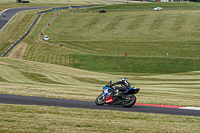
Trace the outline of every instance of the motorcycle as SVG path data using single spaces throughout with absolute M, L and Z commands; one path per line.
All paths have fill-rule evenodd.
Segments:
M 119 91 L 121 92 L 116 92 L 114 88 L 118 86 L 110 87 L 108 86 L 112 84 L 112 81 L 110 81 L 109 84 L 104 86 L 103 89 L 103 93 L 98 96 L 95 101 L 95 104 L 99 106 L 106 104 L 121 105 L 124 107 L 132 107 L 136 102 L 136 98 L 134 94 L 137 94 L 138 93 L 140 89 L 139 88 L 131 87 L 123 92 Z M 116 93 L 118 93 L 120 94 L 116 96 Z

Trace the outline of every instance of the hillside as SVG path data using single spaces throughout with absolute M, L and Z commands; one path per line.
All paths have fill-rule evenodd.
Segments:
M 131 85 L 137 87 L 141 88 L 141 92 L 137 95 L 138 103 L 170 104 L 172 105 L 193 106 L 199 106 L 199 88 L 200 84 L 199 71 L 190 72 L 186 73 L 170 74 L 165 74 L 151 75 L 132 73 L 132 75 L 117 75 L 101 73 L 94 72 L 82 70 L 74 68 L 51 64 L 15 59 L 6 58 L 6 57 L 4 58 L 0 58 L 0 93 L 7 94 L 27 95 L 31 96 L 50 97 L 71 99 L 86 100 L 93 101 L 102 91 L 102 87 L 108 83 L 111 79 L 114 83 L 119 80 L 123 77 L 127 77 Z
M 159 4 L 165 9 L 168 9 L 161 12 L 156 12 L 152 10 L 138 11 L 131 10 L 129 11 L 109 11 L 104 14 L 99 14 L 97 8 L 92 8 L 87 12 L 83 12 L 83 10 L 71 10 L 71 12 L 64 10 L 59 11 L 60 16 L 56 17 L 57 11 L 43 14 L 38 21 L 35 28 L 23 42 L 16 47 L 18 52 L 21 48 L 21 52 L 6 55 L 11 57 L 40 62 L 44 62 L 48 63 L 74 67 L 87 70 L 113 72 L 113 70 L 119 72 L 136 73 L 175 73 L 199 70 L 199 51 L 200 47 L 198 39 L 199 37 L 199 17 L 198 9 L 199 4 L 191 3 L 176 3 L 172 5 L 171 3 L 145 3 L 139 4 L 126 4 L 111 6 L 105 6 L 105 9 L 134 8 L 148 9 Z M 0 46 L 2 53 L 16 39 L 21 35 L 19 33 L 23 33 L 29 25 L 36 15 L 37 11 L 31 12 L 22 12 L 15 16 L 6 29 L 0 33 L 0 36 L 4 36 Z M 49 35 L 50 39 L 49 43 L 42 41 L 41 31 L 45 34 Z M 180 7 L 192 9 L 194 10 L 181 10 Z M 21 24 L 12 26 L 13 21 Z M 9 33 L 17 33 L 11 36 L 10 38 Z M 102 59 L 98 62 L 95 62 L 96 59 Z M 170 9 L 177 9 L 177 6 L 179 10 L 167 10 Z M 61 42 L 64 47 L 59 47 Z M 124 56 L 127 52 L 128 58 Z M 50 22 L 50 26 L 46 25 Z M 168 52 L 170 56 L 166 56 Z

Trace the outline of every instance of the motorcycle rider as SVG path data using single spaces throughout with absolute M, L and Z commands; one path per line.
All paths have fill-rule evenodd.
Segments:
M 124 91 L 130 88 L 130 84 L 127 79 L 128 78 L 122 78 L 121 80 L 112 84 L 108 85 L 108 87 L 111 87 L 115 85 L 121 84 L 121 87 L 116 86 L 114 87 L 115 91 L 115 96 L 119 96 L 119 91 L 125 92 Z

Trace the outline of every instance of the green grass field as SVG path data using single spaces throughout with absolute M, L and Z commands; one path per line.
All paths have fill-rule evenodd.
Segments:
M 199 123 L 199 117 L 187 116 L 165 115 L 159 114 L 133 113 L 113 111 L 104 111 L 80 109 L 75 109 L 55 107 L 27 106 L 23 105 L 10 105 L 0 104 L 0 115 L 1 119 L 0 126 L 0 132 L 69 132 L 69 128 L 73 132 L 106 132 L 110 131 L 121 132 L 162 132 L 163 129 L 166 132 L 198 132 L 199 130 L 198 121 Z M 6 58 L 0 58 L 0 93 L 22 95 L 59 98 L 85 100 L 90 101 L 94 101 L 96 97 L 100 94 L 104 85 L 110 80 L 116 81 L 120 79 L 123 75 L 116 75 L 101 73 L 87 71 L 69 67 L 65 67 L 60 65 L 56 65 L 9 58 L 5 57 Z M 200 84 L 199 71 L 192 72 L 182 73 L 177 74 L 147 75 L 138 74 L 126 75 L 132 85 L 141 88 L 141 91 L 136 95 L 138 103 L 146 103 L 189 106 L 199 106 Z
M 142 3 L 145 5 L 139 4 L 134 4 L 135 8 L 147 9 L 158 6 L 176 9 L 159 12 L 155 12 L 150 10 L 142 11 L 109 11 L 105 14 L 100 14 L 96 11 L 98 8 L 87 9 L 90 12 L 80 12 L 61 10 L 59 17 L 55 17 L 57 12 L 46 13 L 41 16 L 32 30 L 26 38 L 21 42 L 5 57 L 0 59 L 0 93 L 33 96 L 59 98 L 92 101 L 101 93 L 103 87 L 110 80 L 117 81 L 126 75 L 132 86 L 138 87 L 142 90 L 136 95 L 138 103 L 190 106 L 200 106 L 199 47 L 198 37 L 199 29 L 198 10 L 177 10 L 176 7 L 181 8 L 198 8 L 200 3 Z M 0 132 L 98 132 L 194 132 L 200 131 L 199 124 L 199 117 L 188 116 L 166 115 L 146 113 L 135 113 L 112 111 L 76 109 L 65 108 L 0 104 Z M 24 11 L 17 14 L 4 29 L 0 34 L 0 53 L 4 51 L 26 31 L 36 16 L 39 10 L 32 11 Z M 32 0 L 30 5 L 16 3 L 11 0 L 0 2 L 0 9 L 4 9 L 9 7 L 26 6 L 48 6 L 53 5 L 58 6 L 68 3 L 65 1 L 55 1 L 49 0 L 38 3 Z M 114 4 L 109 2 L 85 0 L 87 1 L 71 1 L 75 5 L 94 4 Z M 124 3 L 123 8 L 119 5 L 105 7 L 105 9 L 133 8 Z M 44 42 L 40 34 L 41 31 L 50 36 L 50 42 Z M 170 57 L 166 57 L 166 51 L 170 53 Z M 128 52 L 128 56 L 124 57 L 124 52 Z M 63 43 L 63 47 L 59 47 L 60 43 Z M 51 23 L 49 28 L 46 24 Z
M 132 73 L 132 75 L 117 75 L 102 73 L 87 71 L 70 67 L 67 67 L 59 65 L 54 65 L 46 63 L 42 63 L 16 59 L 0 58 L 0 93 L 4 93 L 22 95 L 36 96 L 45 97 L 50 97 L 70 99 L 85 100 L 94 101 L 97 96 L 101 93 L 102 87 L 108 83 L 108 81 L 113 80 L 113 82 L 118 81 L 122 77 L 126 76 L 128 78 L 131 85 L 141 88 L 141 92 L 137 95 L 138 101 L 136 102 L 142 103 L 165 104 L 177 105 L 186 106 L 200 106 L 200 98 L 199 100 L 200 90 L 199 91 L 200 84 L 199 71 L 189 72 L 185 73 L 171 74 L 142 74 Z
M 97 12 L 60 12 L 59 17 L 55 17 L 56 12 L 53 12 L 45 14 L 33 33 L 34 39 L 36 39 L 42 30 L 44 35 L 45 34 L 49 35 L 50 39 L 49 43 L 53 44 L 59 48 L 59 52 L 50 49 L 44 44 L 46 48 L 39 46 L 43 43 L 28 39 L 26 43 L 31 44 L 30 49 L 24 57 L 24 59 L 28 60 L 46 62 L 79 68 L 87 70 L 100 71 L 113 71 L 127 72 L 150 73 L 172 73 L 192 71 L 199 70 L 199 48 L 198 35 L 199 31 L 198 27 L 199 23 L 198 18 L 198 10 L 184 10 L 180 12 L 180 10 L 168 10 L 166 11 L 159 12 L 149 11 L 125 11 L 121 12 L 117 11 L 104 14 L 100 14 Z M 80 53 L 87 53 L 90 55 L 82 54 L 71 54 L 71 52 L 65 52 L 66 49 L 70 49 Z M 47 23 L 51 23 L 49 27 L 45 27 Z M 63 48 L 59 47 L 60 43 L 63 43 Z M 128 58 L 124 56 L 126 52 L 128 54 Z M 69 61 L 64 63 L 63 59 Z M 43 39 L 41 35 L 39 39 Z M 169 53 L 168 57 L 165 55 Z M 53 61 L 55 58 L 57 62 Z M 98 58 L 100 61 L 96 62 Z
M 100 14 L 97 12 L 69 12 L 71 13 L 64 12 L 52 22 L 50 27 L 47 27 L 44 33 L 49 35 L 51 39 L 49 43 L 58 44 L 63 43 L 63 46 L 73 49 L 92 54 L 105 55 L 119 55 L 123 56 L 126 51 L 129 56 L 151 56 L 166 57 L 167 51 L 170 55 L 170 57 L 180 57 L 193 58 L 193 48 L 195 51 L 195 57 L 198 58 L 200 57 L 199 44 L 199 10 L 192 10 L 190 11 L 184 10 L 180 12 L 180 10 L 174 11 L 168 10 L 166 11 L 159 12 L 151 11 L 140 11 L 136 12 L 132 11 L 118 12 L 109 12 L 105 14 Z M 59 25 L 63 22 L 66 22 L 61 25 Z
M 94 133 L 108 132 L 115 133 L 124 132 L 128 133 L 135 132 L 151 133 L 156 132 L 164 132 L 162 133 L 173 132 L 180 133 L 185 132 L 190 133 L 198 132 L 200 128 L 198 124 L 200 119 L 200 117 L 176 116 L 170 115 L 152 114 L 136 113 L 113 111 L 105 111 L 81 109 L 75 109 L 55 107 L 28 106 L 12 105 L 0 105 L 0 114 L 1 118 L 0 127 L 1 125 L 0 132 L 26 132 L 33 133 L 37 132 L 47 133 L 51 132 L 68 133 Z
M 87 70 L 113 72 L 113 70 L 118 72 L 157 73 L 175 73 L 199 70 L 199 60 L 198 23 L 198 10 L 180 10 L 168 10 L 161 13 L 150 11 L 137 11 L 109 12 L 106 14 L 100 14 L 96 12 L 69 12 L 61 11 L 59 17 L 55 17 L 57 12 L 53 12 L 44 14 L 31 34 L 20 46 L 26 45 L 26 52 L 21 55 L 23 59 L 40 62 L 44 62 L 48 63 L 74 67 Z M 1 49 L 2 53 L 21 35 L 19 34 L 9 36 L 9 33 L 16 33 L 16 31 L 24 32 L 27 30 L 20 27 L 30 24 L 39 10 L 32 12 L 22 12 L 13 18 L 14 22 L 10 24 L 11 25 L 15 22 L 20 22 L 20 25 L 6 27 L 5 30 L 0 33 L 0 35 L 5 36 L 2 41 Z M 48 44 L 42 41 L 42 36 L 39 35 L 42 30 L 44 34 L 48 34 L 51 38 Z M 21 16 L 25 18 L 28 13 L 31 18 L 24 21 Z M 177 21 L 183 21 L 184 23 L 178 25 Z M 50 27 L 45 27 L 49 22 L 51 23 Z M 60 26 L 63 21 L 69 21 Z M 176 24 L 180 29 L 175 30 Z M 64 47 L 59 47 L 60 43 L 62 43 Z M 128 54 L 128 58 L 123 55 L 126 53 Z M 159 25 L 154 26 L 154 23 L 159 23 Z M 156 22 L 158 16 L 160 21 Z M 169 54 L 168 58 L 166 55 L 167 51 Z M 136 23 L 141 20 L 141 24 Z M 39 36 L 41 40 L 37 40 Z M 102 60 L 97 62 L 97 59 Z M 184 15 L 183 19 L 180 17 Z M 118 16 L 124 16 L 119 18 Z M 83 18 L 80 20 L 77 18 Z M 190 25 L 187 23 L 193 23 Z M 49 45 L 51 43 L 54 45 Z

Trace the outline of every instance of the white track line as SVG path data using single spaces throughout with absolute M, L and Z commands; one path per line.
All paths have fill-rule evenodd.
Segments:
M 200 110 L 200 107 L 181 107 L 177 109 L 181 109 L 194 110 Z

